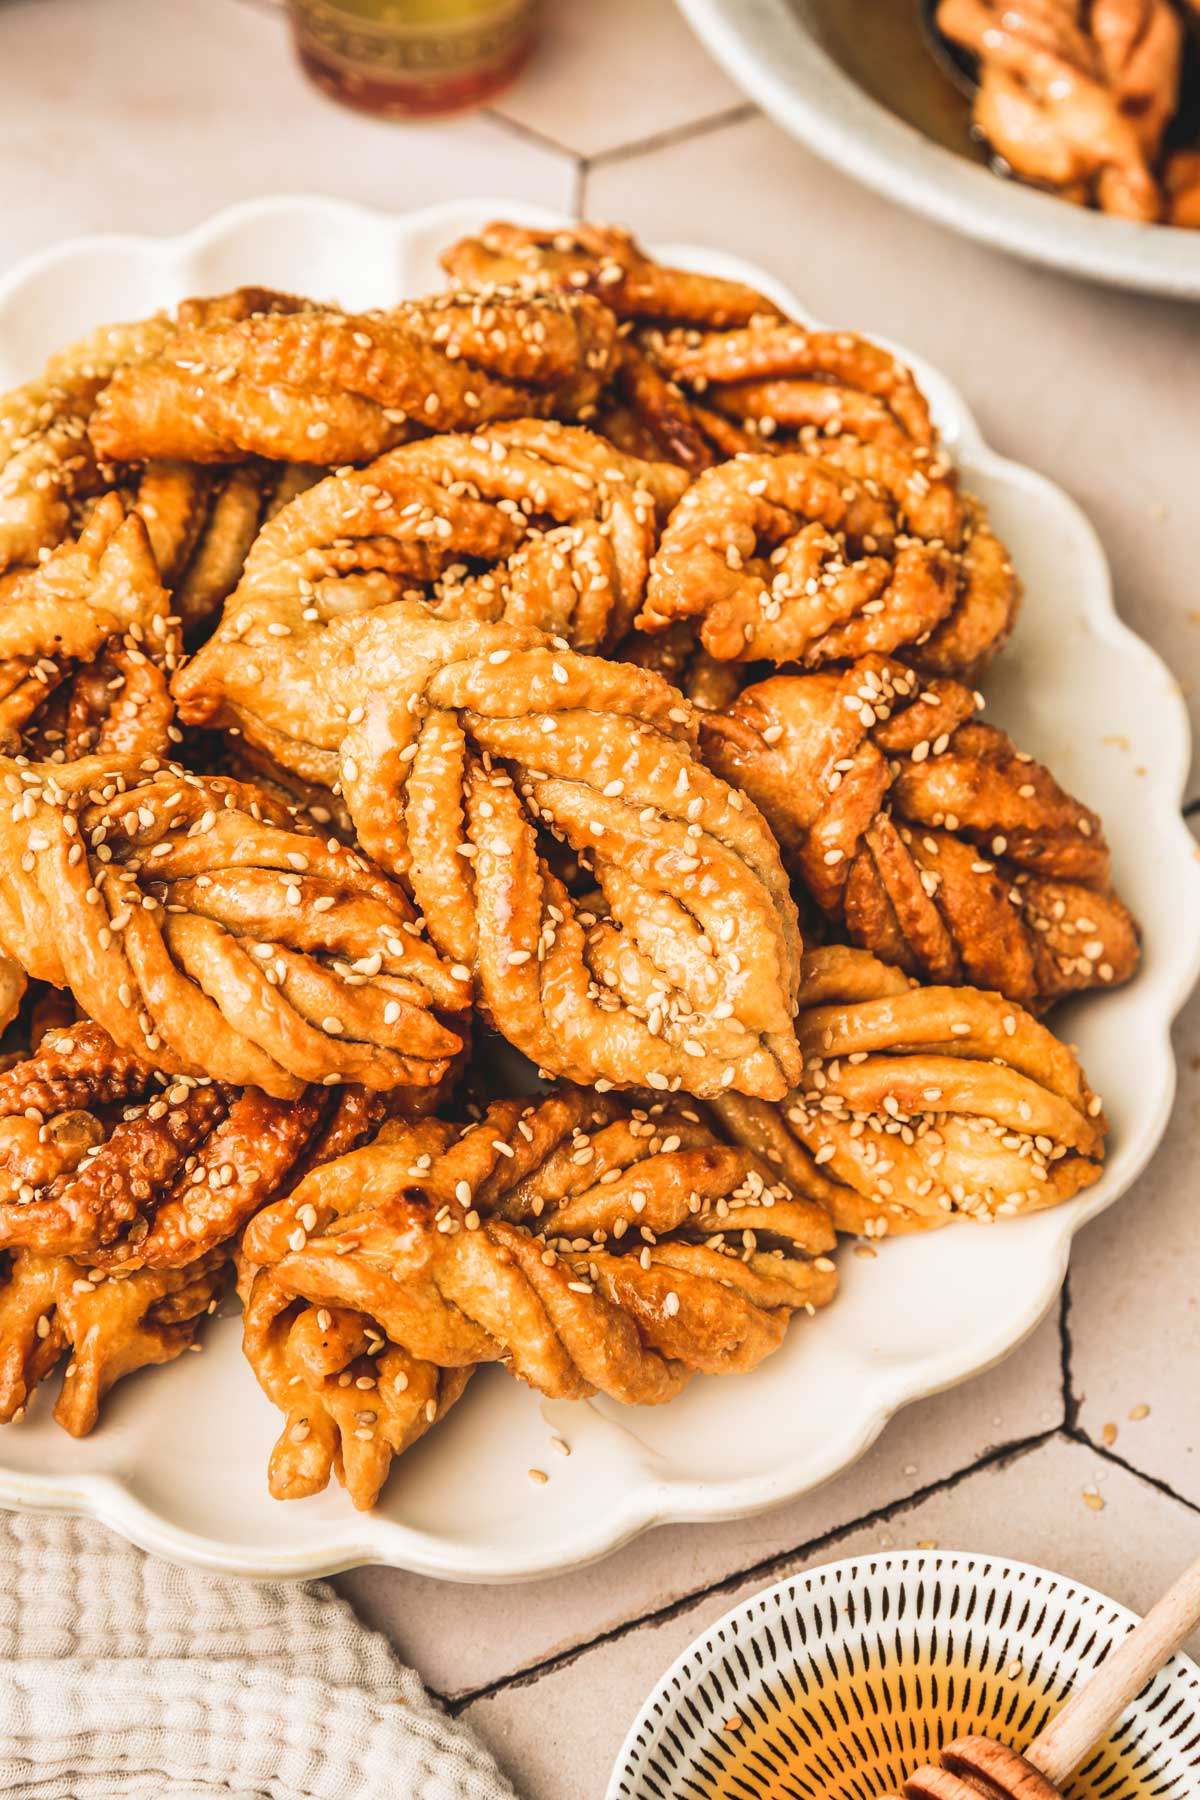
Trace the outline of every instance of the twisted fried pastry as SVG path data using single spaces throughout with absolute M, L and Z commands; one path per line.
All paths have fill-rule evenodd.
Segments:
M 843 433 L 893 446 L 930 446 L 935 437 L 927 403 L 910 371 L 882 347 L 851 333 L 815 330 L 785 317 L 771 299 L 737 281 L 662 266 L 647 256 L 627 233 L 587 224 L 551 234 L 498 223 L 444 252 L 442 265 L 463 285 L 502 280 L 533 290 L 589 291 L 600 295 L 626 325 L 609 390 L 600 402 L 600 427 L 625 450 L 644 457 L 665 457 L 697 472 L 745 451 Z
M 1112 889 L 1109 853 L 1098 816 L 1063 791 L 1044 767 L 1016 748 L 1004 733 L 973 718 L 981 698 L 951 679 L 924 680 L 898 663 L 868 656 L 842 672 L 776 677 L 746 689 L 726 712 L 701 719 L 702 743 L 707 762 L 761 807 L 791 868 L 824 913 L 844 926 L 852 941 L 925 981 L 978 984 L 1037 1009 L 1070 992 L 1119 983 L 1133 975 L 1139 957 L 1136 923 Z
M 52 762 L 72 761 L 90 752 L 128 757 L 166 753 L 174 714 L 167 682 L 178 661 L 179 639 L 142 520 L 125 512 L 116 494 L 107 494 L 98 503 L 77 541 L 60 545 L 34 569 L 10 579 L 0 604 L 0 750 L 12 755 L 23 750 Z
M 0 780 L 8 798 L 0 809 L 0 944 L 33 977 L 70 988 L 82 1008 L 122 1045 L 166 1072 L 257 1086 L 278 1098 L 297 1097 L 306 1082 L 358 1081 L 373 1089 L 437 1083 L 462 1045 L 461 1035 L 439 1018 L 466 1011 L 470 983 L 448 969 L 422 935 L 405 894 L 357 853 L 309 833 L 291 813 L 254 787 L 160 763 L 89 757 L 65 766 L 0 759 Z
M 701 645 L 694 620 L 678 620 L 653 637 L 635 629 L 623 640 L 614 653 L 617 660 L 629 662 L 656 672 L 679 689 L 699 711 L 720 711 L 733 703 L 748 673 L 742 665 L 718 661 Z
M 274 464 L 256 459 L 226 467 L 165 461 L 148 463 L 123 493 L 129 508 L 143 519 L 162 581 L 171 593 L 172 611 L 190 642 L 216 617 L 224 601 L 237 585 L 250 550 L 262 526 L 319 477 L 321 471 L 302 464 Z
M 902 974 L 863 951 L 831 946 L 806 954 L 798 1031 L 806 1072 L 794 1092 L 778 1108 L 738 1096 L 724 1096 L 711 1103 L 721 1129 L 759 1156 L 796 1191 L 825 1205 L 838 1229 L 874 1238 L 934 1228 L 962 1215 L 983 1221 L 1041 1210 L 1065 1201 L 1100 1177 L 1107 1122 L 1072 1052 L 1011 1001 L 973 988 L 913 987 Z
M 937 19 L 942 32 L 979 58 L 979 85 L 974 108 L 974 124 L 1018 177 L 1060 191 L 1066 198 L 1129 218 L 1151 222 L 1163 216 L 1163 196 L 1154 172 L 1166 127 L 1178 106 L 1183 24 L 1170 0 L 1095 0 L 1083 7 L 1074 0 L 1043 0 L 1034 8 L 1011 9 L 994 0 L 941 0 Z
M 125 1273 L 138 1268 L 181 1268 L 228 1241 L 279 1188 L 312 1167 L 353 1147 L 396 1109 L 416 1112 L 440 1097 L 437 1090 L 399 1090 L 385 1096 L 360 1087 L 309 1087 L 291 1102 L 186 1076 L 167 1076 L 121 1050 L 95 1022 L 83 1020 L 46 1031 L 34 1053 L 0 1073 L 0 1249 L 25 1248 L 43 1255 L 86 1258 L 89 1269 Z
M 265 1394 L 285 1414 L 285 1425 L 271 1453 L 268 1468 L 269 1491 L 279 1500 L 303 1498 L 323 1491 L 333 1473 L 358 1510 L 369 1510 L 375 1503 L 396 1458 L 426 1434 L 460 1397 L 472 1373 L 470 1368 L 443 1369 L 389 1342 L 367 1316 L 345 1308 L 308 1305 L 271 1278 L 251 1271 L 243 1312 L 243 1349 Z
M 201 656 L 178 687 L 183 714 L 193 723 L 236 724 L 246 737 L 306 779 L 339 786 L 365 850 L 410 886 L 438 949 L 474 976 L 477 998 L 501 1033 L 543 1067 L 569 1079 L 709 1092 L 729 1086 L 770 1096 L 785 1092 L 795 1060 L 790 1026 L 799 943 L 794 910 L 775 844 L 756 811 L 696 760 L 694 714 L 677 693 L 651 671 L 583 656 L 532 629 L 434 620 L 420 603 L 401 601 L 358 616 L 321 616 L 319 594 L 312 602 L 246 603 L 235 620 L 241 645 L 228 633 L 217 679 L 200 686 Z M 545 830 L 587 861 L 605 902 L 600 915 L 579 908 L 554 875 L 537 839 Z
M 168 1362 L 195 1345 L 200 1324 L 217 1307 L 231 1268 L 228 1252 L 220 1248 L 178 1269 L 144 1270 L 116 1279 L 86 1269 L 66 1256 L 43 1256 L 26 1249 L 0 1255 L 0 1423 L 20 1421 L 37 1387 L 69 1350 L 70 1356 L 53 1417 L 74 1437 L 86 1436 L 95 1426 L 103 1397 L 119 1379 L 139 1369 Z
M 438 617 L 511 621 L 557 632 L 585 651 L 607 648 L 628 630 L 643 599 L 649 564 L 666 517 L 688 483 L 677 468 L 627 458 L 589 430 L 524 419 L 466 435 L 439 436 L 391 451 L 362 470 L 343 470 L 326 478 L 276 514 L 253 546 L 221 631 L 180 680 L 181 698 L 208 681 L 229 650 L 248 603 L 282 602 L 332 615 L 363 611 L 402 597 L 420 597 Z
M 41 552 L 61 542 L 80 521 L 76 517 L 80 504 L 112 484 L 113 475 L 98 458 L 88 430 L 97 398 L 120 367 L 146 362 L 165 350 L 180 325 L 213 325 L 247 316 L 248 309 L 283 310 L 300 308 L 306 303 L 260 289 L 242 289 L 230 294 L 182 303 L 175 321 L 162 312 L 140 322 L 104 326 L 51 357 L 41 377 L 0 398 L 0 570 L 35 563 Z
M 460 288 L 512 287 L 532 294 L 559 291 L 596 294 L 618 318 L 709 325 L 717 329 L 744 325 L 758 315 L 778 314 L 778 307 L 762 293 L 742 283 L 682 269 L 663 266 L 648 256 L 625 229 L 584 223 L 545 232 L 496 221 L 476 236 L 461 239 L 441 253 L 441 264 Z
M 499 1101 L 462 1134 L 433 1122 L 384 1128 L 373 1144 L 313 1175 L 254 1221 L 246 1237 L 245 1254 L 265 1268 L 258 1280 L 318 1307 L 352 1309 L 413 1356 L 449 1371 L 499 1359 L 545 1395 L 577 1399 L 597 1390 L 629 1404 L 653 1404 L 669 1399 L 696 1373 L 745 1372 L 780 1345 L 791 1313 L 825 1305 L 835 1292 L 834 1238 L 824 1211 L 772 1180 L 754 1155 L 719 1142 L 694 1111 L 672 1107 L 630 1108 L 612 1098 L 565 1088 L 538 1101 Z
M 257 314 L 232 324 L 183 329 L 154 360 L 118 371 L 97 402 L 89 433 L 100 455 L 125 462 L 168 457 L 198 462 L 233 462 L 246 455 L 329 466 L 367 461 L 424 430 L 470 429 L 493 419 L 578 414 L 594 403 L 612 360 L 615 328 L 611 312 L 588 296 L 525 296 L 497 290 L 486 294 L 441 296 L 402 304 L 386 312 L 350 315 L 320 309 L 296 314 Z
M 899 649 L 926 669 L 969 677 L 984 668 L 1011 630 L 1020 592 L 1006 551 L 991 531 L 981 504 L 962 492 L 943 457 L 846 440 L 829 444 L 822 455 L 741 456 L 699 477 L 674 509 L 652 565 L 638 626 L 653 634 L 681 618 L 699 617 L 701 644 L 718 660 L 824 663 Z

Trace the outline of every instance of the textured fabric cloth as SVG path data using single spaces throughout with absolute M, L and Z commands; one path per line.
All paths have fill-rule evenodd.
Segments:
M 512 1789 L 480 1746 L 435 1706 L 416 1676 L 325 1584 L 255 1584 L 178 1568 L 144 1555 L 88 1520 L 0 1515 L 0 1795 L 29 1800 L 344 1800 L 516 1800 Z

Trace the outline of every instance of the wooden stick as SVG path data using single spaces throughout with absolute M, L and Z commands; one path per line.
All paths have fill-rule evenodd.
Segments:
M 1180 1576 L 1144 1618 L 1024 1752 L 1027 1761 L 1058 1785 L 1064 1783 L 1146 1684 L 1200 1623 L 1200 1558 Z

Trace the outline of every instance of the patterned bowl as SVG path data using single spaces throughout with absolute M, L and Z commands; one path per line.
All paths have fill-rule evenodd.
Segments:
M 1135 1622 L 1135 1615 L 1099 1593 L 1030 1565 L 969 1553 L 913 1552 L 863 1557 L 821 1566 L 762 1592 L 724 1617 L 685 1651 L 651 1695 L 621 1750 L 605 1800 L 879 1800 L 954 1737 L 977 1731 L 1022 1749 Z M 1070 1800 L 1194 1800 L 1200 1792 L 1200 1668 L 1178 1654 L 1142 1693 L 1064 1789 Z

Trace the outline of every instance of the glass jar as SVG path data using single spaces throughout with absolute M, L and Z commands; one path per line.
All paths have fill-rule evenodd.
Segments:
M 304 69 L 319 88 L 334 99 L 380 116 L 399 119 L 445 114 L 483 103 L 513 81 L 532 48 L 537 0 L 288 0 L 298 55 Z

